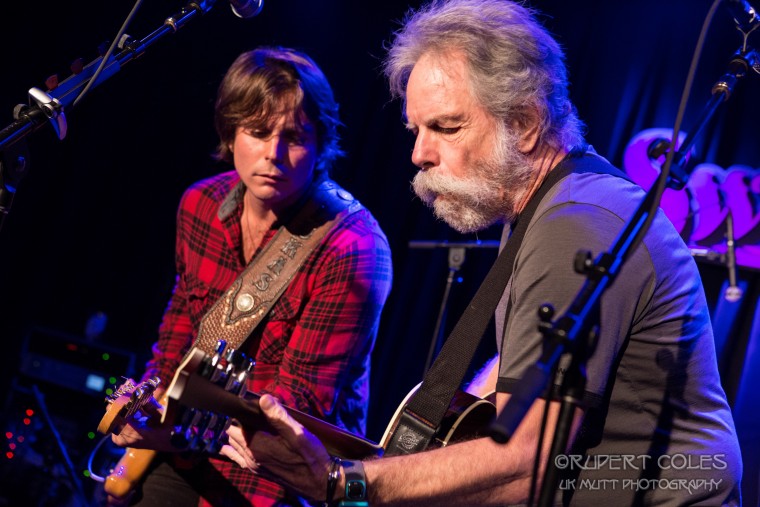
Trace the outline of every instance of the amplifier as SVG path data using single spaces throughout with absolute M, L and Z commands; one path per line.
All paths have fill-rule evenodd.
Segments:
M 87 340 L 55 330 L 35 327 L 25 336 L 22 346 L 19 374 L 25 377 L 46 382 L 95 396 L 102 397 L 108 393 L 114 384 L 121 384 L 121 376 L 130 376 L 134 374 L 135 354 Z

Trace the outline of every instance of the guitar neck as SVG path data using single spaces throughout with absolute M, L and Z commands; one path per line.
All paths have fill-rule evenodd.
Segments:
M 192 374 L 187 376 L 179 393 L 169 392 L 169 396 L 181 405 L 224 414 L 237 419 L 246 430 L 253 431 L 260 430 L 273 431 L 260 409 L 259 402 L 260 396 L 249 392 L 242 398 L 224 390 L 199 375 Z M 371 441 L 353 434 L 315 417 L 291 408 L 285 407 L 290 415 L 319 439 L 330 453 L 348 459 L 362 459 L 381 455 L 383 451 L 381 446 Z

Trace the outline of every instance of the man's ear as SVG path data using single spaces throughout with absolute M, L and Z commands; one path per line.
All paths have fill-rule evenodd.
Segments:
M 518 132 L 521 132 L 517 143 L 517 147 L 520 152 L 524 154 L 528 154 L 534 151 L 538 142 L 539 134 L 539 116 L 537 110 L 533 107 L 528 107 L 524 110 L 520 121 L 516 120 L 513 125 Z

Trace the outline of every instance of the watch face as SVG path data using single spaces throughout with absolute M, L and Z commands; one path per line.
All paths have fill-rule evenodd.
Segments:
M 348 480 L 346 487 L 346 497 L 351 500 L 364 499 L 366 493 L 366 489 L 364 481 L 358 480 Z

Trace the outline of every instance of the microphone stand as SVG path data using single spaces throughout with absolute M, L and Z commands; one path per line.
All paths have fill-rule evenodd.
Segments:
M 74 105 L 76 99 L 91 79 L 103 61 L 103 57 L 98 57 L 83 68 L 81 72 L 69 77 L 53 89 L 46 92 L 36 88 L 29 89 L 29 105 L 19 105 L 14 108 L 14 121 L 0 131 L 0 178 L 0 231 L 11 206 L 17 185 L 28 170 L 28 165 L 24 156 L 13 153 L 8 156 L 4 154 L 6 150 L 49 122 L 60 140 L 66 138 L 67 124 L 64 112 Z M 89 85 L 89 89 L 101 84 L 120 70 L 122 66 L 144 54 L 148 48 L 168 34 L 176 32 L 188 22 L 209 11 L 217 0 L 191 0 L 180 11 L 165 19 L 162 26 L 141 40 L 136 40 L 125 34 L 119 42 L 120 54 L 109 56 L 95 82 Z
M 729 209 L 726 219 L 727 230 L 726 235 L 726 241 L 727 249 L 725 257 L 725 261 L 728 272 L 728 276 L 729 284 L 725 291 L 724 298 L 731 303 L 736 303 L 742 298 L 743 292 L 742 288 L 738 285 L 737 278 L 736 256 L 735 249 L 735 239 L 733 225 L 733 218 L 732 213 Z
M 67 451 L 63 440 L 58 430 L 49 413 L 43 394 L 34 383 L 31 387 L 31 391 L 39 407 L 44 420 L 48 427 L 55 441 L 66 471 L 72 484 L 73 493 L 82 507 L 88 507 L 90 503 L 84 492 L 82 484 Z
M 457 242 L 415 241 L 409 241 L 409 248 L 448 248 L 448 265 L 449 269 L 443 296 L 439 310 L 425 365 L 423 375 L 428 371 L 436 354 L 439 351 L 444 339 L 444 330 L 443 323 L 446 317 L 450 293 L 456 275 L 460 270 L 466 259 L 466 249 L 473 248 L 498 248 L 499 242 L 493 241 Z
M 537 362 L 529 367 L 502 411 L 489 427 L 490 436 L 497 442 L 506 443 L 527 413 L 534 401 L 548 385 L 562 354 L 571 354 L 570 363 L 560 387 L 561 406 L 547 463 L 539 503 L 541 507 L 552 507 L 560 479 L 557 467 L 553 466 L 558 455 L 565 452 L 569 438 L 575 409 L 582 406 L 582 399 L 586 381 L 585 367 L 588 357 L 593 353 L 598 335 L 600 299 L 603 293 L 614 281 L 624 263 L 642 240 L 658 208 L 664 187 L 683 188 L 689 176 L 679 167 L 674 176 L 670 176 L 670 167 L 674 160 L 681 165 L 696 135 L 689 135 L 676 152 L 669 150 L 660 174 L 609 251 L 600 254 L 594 262 L 589 251 L 578 251 L 574 263 L 575 271 L 586 275 L 587 279 L 566 312 L 552 323 L 554 309 L 546 303 L 539 308 L 539 329 L 544 337 L 542 355 Z M 751 69 L 760 74 L 760 58 L 755 50 L 747 47 L 745 38 L 744 45 L 729 62 L 728 70 L 712 88 L 712 96 L 694 132 L 699 132 L 707 121 L 713 116 L 718 106 L 729 99 L 739 78 L 746 76 Z

